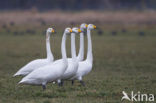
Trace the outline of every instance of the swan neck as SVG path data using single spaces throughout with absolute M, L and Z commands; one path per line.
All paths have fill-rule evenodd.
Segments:
M 82 31 L 80 34 L 80 46 L 78 56 L 78 60 L 81 61 L 84 59 L 84 33 Z
M 88 44 L 87 56 L 87 60 L 92 62 L 93 61 L 92 48 L 91 36 L 91 32 L 88 28 L 87 30 L 87 34 Z
M 46 49 L 47 55 L 47 59 L 53 61 L 54 59 L 53 55 L 51 51 L 50 42 L 50 33 L 47 32 L 46 35 Z
M 65 31 L 62 38 L 61 49 L 62 58 L 66 63 L 67 61 L 66 48 L 66 35 Z
M 76 53 L 75 40 L 75 33 L 71 33 L 71 47 L 72 59 L 76 59 Z

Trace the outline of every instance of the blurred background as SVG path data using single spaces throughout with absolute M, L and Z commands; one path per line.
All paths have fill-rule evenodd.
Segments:
M 8 0 L 1 0 L 0 7 L 0 24 L 2 27 L 6 27 L 8 25 L 14 26 L 15 25 L 23 25 L 25 24 L 30 25 L 35 24 L 44 26 L 57 25 L 64 27 L 66 26 L 64 25 L 72 25 L 79 24 L 83 22 L 90 23 L 95 23 L 98 25 L 108 25 L 108 26 L 113 24 L 118 25 L 136 25 L 134 24 L 146 25 L 155 24 L 156 22 L 156 12 L 155 14 L 156 5 L 155 7 L 156 1 L 154 0 L 95 0 L 65 0 L 67 1 L 61 0 L 16 0 L 12 1 Z
M 90 10 L 113 10 L 130 9 L 136 9 L 141 10 L 150 9 L 154 9 L 156 8 L 155 5 L 156 1 L 154 0 L 96 0 L 98 1 L 92 0 L 65 0 L 67 1 L 61 0 L 26 0 L 28 1 L 22 0 L 13 0 L 15 1 L 5 0 L 6 1 L 1 0 L 0 9 L 3 10 L 26 10 L 34 8 L 38 9 L 39 11 L 43 11 L 55 9 L 64 10 L 85 10 L 83 9 Z
M 117 103 L 121 103 L 122 91 L 124 90 L 129 93 L 132 91 L 139 91 L 142 93 L 156 93 L 156 53 L 156 0 L 0 0 L 0 89 L 0 103 L 18 103 L 51 103 L 53 102 L 58 103 L 62 102 L 69 103 L 73 102 L 76 103 L 102 103 L 106 102 Z M 92 72 L 83 78 L 87 87 L 82 87 L 77 81 L 73 87 L 70 82 L 65 83 L 64 88 L 58 88 L 57 85 L 53 85 L 49 84 L 46 91 L 42 91 L 41 87 L 31 86 L 17 86 L 18 81 L 23 77 L 12 78 L 12 75 L 23 66 L 29 62 L 37 58 L 42 58 L 46 57 L 45 38 L 45 32 L 48 27 L 52 27 L 56 30 L 56 34 L 51 35 L 51 48 L 54 55 L 55 59 L 61 58 L 60 49 L 62 33 L 66 27 L 71 27 L 78 26 L 82 23 L 91 23 L 96 25 L 97 29 L 92 31 L 92 39 L 94 60 Z M 68 57 L 70 57 L 70 37 L 67 37 L 67 49 Z M 76 35 L 77 53 L 79 49 L 79 35 Z M 85 35 L 85 56 L 86 58 L 87 38 Z

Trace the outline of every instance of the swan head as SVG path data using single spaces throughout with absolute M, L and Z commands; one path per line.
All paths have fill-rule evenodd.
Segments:
M 73 27 L 72 30 L 73 33 L 80 33 L 81 31 L 79 28 L 75 27 Z
M 52 28 L 48 28 L 47 31 L 47 33 L 54 33 L 56 31 Z
M 96 29 L 96 26 L 92 24 L 89 24 L 88 27 L 89 30 Z
M 68 33 L 72 33 L 72 29 L 68 27 L 68 28 L 65 29 L 65 33 L 70 34 Z
M 83 32 L 85 28 L 86 30 L 88 26 L 86 23 L 82 23 L 80 26 L 80 28 Z

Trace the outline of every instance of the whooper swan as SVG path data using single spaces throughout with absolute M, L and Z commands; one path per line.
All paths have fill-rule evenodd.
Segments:
M 38 85 L 42 85 L 43 90 L 46 89 L 46 84 L 49 82 L 55 81 L 59 79 L 61 79 L 61 77 L 64 73 L 65 72 L 67 67 L 68 67 L 68 63 L 66 53 L 66 35 L 72 32 L 72 29 L 70 28 L 66 28 L 63 35 L 62 39 L 61 48 L 62 59 L 61 60 L 57 60 L 52 63 L 47 65 L 43 67 L 41 67 L 33 71 L 25 77 L 18 83 L 21 84 L 25 84 Z
M 54 58 L 52 52 L 51 53 L 50 42 L 50 34 L 53 33 L 54 33 L 54 29 L 52 28 L 48 28 L 46 32 L 46 44 L 47 58 L 45 59 L 37 59 L 30 62 L 23 67 L 19 70 L 18 71 L 18 72 L 14 74 L 14 77 L 17 76 L 21 75 L 24 76 L 28 74 L 34 70 L 38 68 L 46 65 L 52 62 L 53 62 Z

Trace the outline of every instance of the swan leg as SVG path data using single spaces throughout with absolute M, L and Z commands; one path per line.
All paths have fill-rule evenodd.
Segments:
M 83 80 L 82 81 L 82 76 L 79 76 L 78 79 L 83 87 L 84 85 L 85 87 L 85 84 Z
M 61 87 L 61 83 L 62 82 L 58 83 L 58 86 Z
M 62 80 L 61 79 L 58 83 L 58 87 L 59 85 L 60 87 L 64 85 L 64 81 Z
M 58 87 L 59 85 L 60 87 L 64 85 L 64 81 L 60 81 L 62 82 L 58 83 Z
M 57 80 L 58 86 L 61 86 L 61 80 L 59 79 Z
M 62 87 L 64 85 L 64 81 L 62 79 L 61 84 Z
M 72 85 L 74 85 L 74 80 L 72 80 Z
M 80 82 L 82 86 L 86 86 L 85 85 L 84 81 L 81 80 Z
M 43 90 L 46 90 L 46 85 L 42 85 Z

